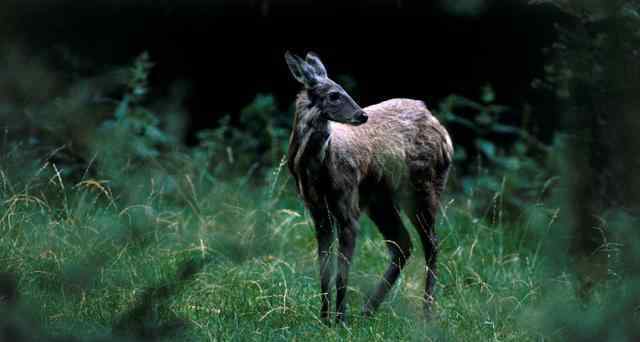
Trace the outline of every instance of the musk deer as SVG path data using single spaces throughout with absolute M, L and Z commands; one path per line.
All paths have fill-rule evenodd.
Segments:
M 296 110 L 288 153 L 288 166 L 315 226 L 320 266 L 321 318 L 326 323 L 329 319 L 331 302 L 330 281 L 332 276 L 330 252 L 335 227 L 338 238 L 338 272 L 336 276 L 336 320 L 342 323 L 345 319 L 348 274 L 354 251 L 361 212 L 366 211 L 385 239 L 391 258 L 391 263 L 377 287 L 364 306 L 364 316 L 373 314 L 397 279 L 412 252 L 411 238 L 401 219 L 400 209 L 404 210 L 417 230 L 424 250 L 426 264 L 425 313 L 429 315 L 436 278 L 437 239 L 434 227 L 441 194 L 445 186 L 454 150 L 448 132 L 427 109 L 423 102 L 409 99 L 393 99 L 362 109 L 339 84 L 329 79 L 325 67 L 316 54 L 310 52 L 305 59 L 286 51 L 285 59 L 294 78 L 304 86 L 296 101 Z

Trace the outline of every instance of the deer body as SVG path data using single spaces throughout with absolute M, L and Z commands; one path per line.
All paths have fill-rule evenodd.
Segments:
M 320 265 L 321 301 L 321 318 L 326 321 L 329 317 L 331 298 L 329 291 L 331 275 L 330 247 L 333 241 L 334 227 L 338 237 L 338 273 L 336 279 L 336 306 L 337 320 L 344 321 L 349 268 L 353 256 L 359 226 L 358 221 L 362 212 L 366 212 L 384 236 L 392 259 L 383 279 L 365 304 L 364 313 L 368 316 L 375 311 L 397 279 L 412 251 L 412 243 L 400 217 L 400 209 L 404 210 L 418 231 L 425 253 L 427 268 L 425 295 L 425 308 L 429 308 L 433 300 L 436 270 L 437 241 L 434 226 L 440 196 L 444 188 L 452 157 L 453 149 L 448 133 L 420 100 L 395 99 L 362 109 L 334 82 L 328 79 L 323 65 L 315 55 L 309 54 L 306 60 L 287 54 L 287 61 L 295 77 L 305 85 L 296 102 L 296 112 L 289 147 L 288 166 L 296 181 L 297 188 L 311 214 L 316 230 Z

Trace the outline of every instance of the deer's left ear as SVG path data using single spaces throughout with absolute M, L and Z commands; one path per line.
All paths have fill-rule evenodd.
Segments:
M 315 86 L 324 80 L 326 76 L 324 76 L 317 71 L 315 67 L 296 55 L 292 55 L 288 50 L 285 54 L 285 59 L 287 63 L 292 74 L 297 81 L 301 83 L 307 88 L 311 88 Z
M 327 78 L 328 76 L 327 71 L 325 67 L 317 54 L 313 52 L 309 52 L 306 56 L 306 62 L 311 66 L 312 66 L 317 76 L 321 78 Z

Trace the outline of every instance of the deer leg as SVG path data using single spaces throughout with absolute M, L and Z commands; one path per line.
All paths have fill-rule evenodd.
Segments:
M 312 211 L 312 212 L 316 233 L 318 257 L 320 269 L 321 306 L 320 315 L 321 320 L 326 324 L 329 324 L 330 308 L 331 304 L 330 283 L 332 271 L 331 267 L 332 263 L 330 248 L 333 241 L 333 231 L 330 222 L 329 212 L 326 210 L 318 210 L 320 209 Z
M 432 307 L 434 300 L 434 290 L 437 279 L 437 264 L 438 242 L 435 230 L 435 225 L 438 201 L 434 193 L 416 195 L 415 206 L 408 211 L 409 216 L 419 235 L 423 247 L 425 259 L 426 269 L 425 294 L 424 293 L 425 307 L 425 313 L 428 318 L 430 316 Z
M 358 225 L 357 221 L 354 219 L 348 223 L 338 227 L 339 252 L 338 257 L 338 272 L 336 280 L 336 288 L 337 292 L 336 301 L 336 321 L 339 323 L 346 323 L 346 298 L 350 268 L 355 248 Z
M 372 316 L 382 302 L 389 291 L 397 280 L 400 274 L 402 269 L 406 264 L 412 252 L 412 245 L 410 237 L 402 222 L 399 212 L 394 206 L 393 202 L 389 201 L 374 203 L 370 206 L 369 213 L 370 217 L 377 226 L 385 239 L 391 258 L 391 262 L 386 271 L 383 278 L 377 286 L 375 291 L 368 299 L 364 307 L 363 312 L 365 316 Z
M 336 279 L 336 322 L 341 323 L 346 323 L 346 298 L 349 276 L 349 272 L 356 244 L 356 240 L 359 227 L 358 221 L 360 213 L 357 194 L 353 192 L 346 192 L 341 195 L 333 204 L 331 211 L 336 221 L 338 240 L 338 253 L 337 257 L 338 269 L 338 273 Z

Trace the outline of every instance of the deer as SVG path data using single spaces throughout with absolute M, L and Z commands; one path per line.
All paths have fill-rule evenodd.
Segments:
M 287 158 L 287 165 L 314 226 L 320 270 L 320 319 L 327 325 L 331 320 L 331 297 L 330 290 L 335 264 L 330 251 L 337 235 L 337 272 L 335 276 L 336 298 L 335 322 L 346 324 L 346 299 L 350 270 L 359 230 L 359 217 L 366 212 L 384 238 L 391 260 L 382 278 L 366 301 L 363 310 L 364 317 L 372 317 L 396 281 L 411 255 L 413 247 L 410 236 L 402 221 L 401 210 L 407 215 L 417 232 L 424 251 L 426 270 L 424 297 L 424 311 L 428 318 L 432 310 L 437 273 L 438 242 L 435 230 L 436 217 L 452 163 L 453 147 L 449 133 L 430 112 L 422 101 L 407 99 L 392 99 L 362 109 L 340 85 L 329 78 L 326 68 L 316 53 L 310 51 L 304 59 L 287 51 L 285 59 L 291 74 L 303 87 L 295 102 L 295 111 Z

